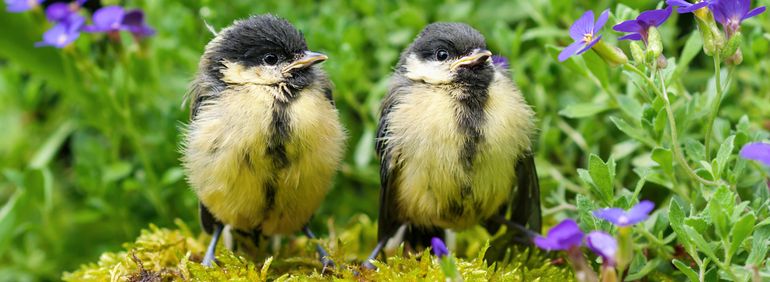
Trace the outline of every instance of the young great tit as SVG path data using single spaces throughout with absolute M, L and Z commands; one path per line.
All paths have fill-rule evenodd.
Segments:
M 534 113 L 510 78 L 507 70 L 493 65 L 483 36 L 470 26 L 460 23 L 435 23 L 426 26 L 410 46 L 403 52 L 392 77 L 389 92 L 383 100 L 375 147 L 381 162 L 381 181 L 378 244 L 364 266 L 369 268 L 387 240 L 392 237 L 401 226 L 406 226 L 405 240 L 412 246 L 428 246 L 432 237 L 443 237 L 444 229 L 463 229 L 482 223 L 492 235 L 503 225 L 528 231 L 523 226 L 527 225 L 533 232 L 540 232 L 541 222 L 539 187 L 531 146 L 531 138 L 535 132 Z
M 225 225 L 229 226 L 240 234 L 252 234 L 251 238 L 281 234 L 289 234 L 302 230 L 310 237 L 314 237 L 307 224 L 327 193 L 344 153 L 345 134 L 332 98 L 332 84 L 317 64 L 326 60 L 328 56 L 309 51 L 302 33 L 285 20 L 271 15 L 260 15 L 237 21 L 217 34 L 207 45 L 201 58 L 197 75 L 190 89 L 191 119 L 185 133 L 182 151 L 182 159 L 188 181 L 200 200 L 199 211 L 202 228 L 213 237 L 202 262 L 209 267 L 214 260 L 215 247 Z M 325 266 L 331 264 L 327 253 L 318 245 L 319 254 Z

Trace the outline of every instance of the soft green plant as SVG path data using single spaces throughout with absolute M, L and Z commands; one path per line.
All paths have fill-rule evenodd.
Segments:
M 362 270 L 357 262 L 345 260 L 351 256 L 367 250 L 338 245 L 331 252 L 338 266 L 325 275 L 319 272 L 321 266 L 310 249 L 305 248 L 283 251 L 276 257 L 268 257 L 264 261 L 254 262 L 225 250 L 219 251 L 217 266 L 207 268 L 200 264 L 205 247 L 206 238 L 194 235 L 182 221 L 177 221 L 177 229 L 173 230 L 151 225 L 148 230 L 143 230 L 136 242 L 124 244 L 125 251 L 114 253 L 110 252 L 102 254 L 98 262 L 84 265 L 77 270 L 63 275 L 64 281 L 164 281 L 305 281 L 309 280 L 376 281 L 398 281 L 419 278 L 428 281 L 440 281 L 446 278 L 442 263 L 432 260 L 429 250 L 414 255 L 404 254 L 402 248 L 388 259 L 387 263 L 377 263 L 378 271 Z M 543 253 L 526 251 L 516 253 L 504 264 L 489 266 L 483 259 L 486 245 L 467 258 L 451 258 L 455 264 L 459 275 L 469 281 L 493 280 L 506 281 L 569 281 L 572 275 L 567 268 L 552 265 Z M 374 225 L 368 219 L 360 217 L 339 234 L 341 242 L 348 242 L 355 237 L 360 237 L 361 228 L 371 229 Z M 307 245 L 306 239 L 294 239 L 288 245 Z M 465 236 L 463 240 L 472 239 Z

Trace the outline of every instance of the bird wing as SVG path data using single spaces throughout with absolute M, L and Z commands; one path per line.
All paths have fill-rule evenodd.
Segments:
M 396 181 L 400 168 L 396 162 L 392 145 L 387 142 L 390 134 L 389 125 L 390 114 L 397 102 L 397 97 L 400 91 L 404 91 L 407 84 L 397 73 L 393 78 L 393 83 L 390 91 L 383 100 L 381 108 L 381 113 L 377 131 L 375 148 L 380 161 L 380 180 L 381 186 L 379 204 L 378 237 L 378 241 L 388 238 L 393 235 L 402 224 L 397 213 L 398 207 L 396 199 L 397 195 Z
M 190 100 L 190 121 L 192 122 L 196 117 L 202 104 L 206 101 L 217 96 L 222 89 L 222 87 L 212 86 L 216 84 L 206 81 L 212 81 L 212 79 L 207 79 L 205 75 L 202 75 L 193 82 L 188 93 L 186 94 L 186 98 Z M 215 224 L 222 225 L 224 224 L 217 219 L 216 219 L 206 206 L 203 203 L 199 201 L 199 220 L 202 228 L 207 234 L 212 234 Z
M 516 196 L 511 203 L 512 209 L 510 220 L 524 226 L 528 226 L 529 229 L 537 233 L 541 233 L 542 221 L 540 198 L 540 188 L 533 152 L 527 152 L 524 157 L 519 160 L 516 166 L 516 173 L 518 181 L 516 192 Z
M 515 169 L 516 170 L 517 182 L 516 186 L 513 190 L 510 202 L 502 207 L 499 212 L 499 217 L 527 228 L 535 233 L 540 233 L 541 229 L 541 224 L 540 189 L 533 154 L 527 151 L 517 162 Z M 514 244 L 527 244 L 531 241 L 530 234 L 522 234 L 521 230 L 507 228 L 507 232 L 491 242 L 485 254 L 485 260 L 490 261 L 501 261 L 505 256 L 510 246 Z M 499 230 L 501 223 L 493 219 L 489 219 L 483 224 L 492 236 Z M 509 206 L 511 209 L 510 216 L 506 217 Z

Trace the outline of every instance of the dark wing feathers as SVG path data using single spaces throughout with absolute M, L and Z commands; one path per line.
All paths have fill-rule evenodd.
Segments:
M 389 116 L 394 107 L 397 103 L 397 97 L 408 85 L 408 80 L 397 74 L 393 76 L 390 91 L 383 100 L 381 108 L 381 113 L 377 131 L 375 147 L 378 156 L 380 160 L 380 180 L 381 184 L 379 204 L 378 241 L 385 239 L 393 235 L 402 224 L 397 213 L 398 207 L 396 200 L 396 181 L 399 170 L 398 165 L 394 164 L 393 148 L 386 142 L 389 135 Z
M 533 153 L 527 152 L 525 156 L 519 160 L 516 166 L 516 173 L 518 181 L 518 188 L 516 192 L 515 202 L 510 203 L 513 208 L 510 220 L 527 227 L 531 230 L 537 233 L 541 233 L 542 223 L 542 218 L 540 200 L 540 188 Z

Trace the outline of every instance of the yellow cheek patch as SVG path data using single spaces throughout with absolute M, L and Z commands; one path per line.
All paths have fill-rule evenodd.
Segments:
M 281 82 L 284 78 L 279 68 L 275 66 L 262 66 L 246 67 L 241 64 L 225 60 L 222 64 L 226 67 L 221 72 L 223 76 L 222 80 L 227 83 L 234 84 L 249 84 L 272 85 Z

